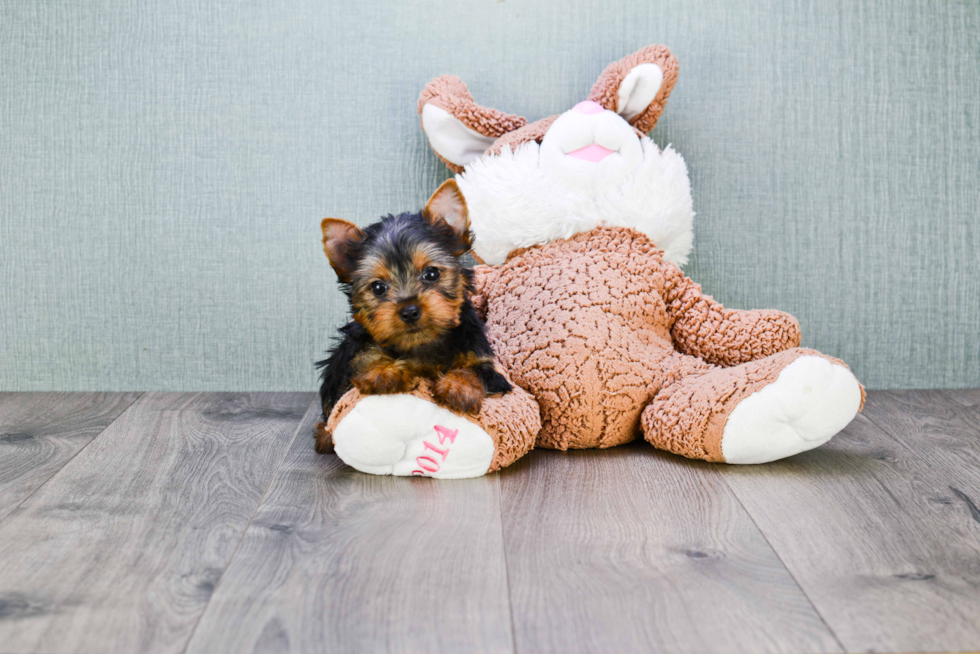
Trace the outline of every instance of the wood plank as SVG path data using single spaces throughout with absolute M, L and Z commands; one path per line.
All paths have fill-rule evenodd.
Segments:
M 182 652 L 221 574 L 245 530 L 313 397 L 309 394 L 150 394 L 142 397 L 0 525 L 0 640 L 3 652 Z
M 517 651 L 525 652 L 655 651 L 660 652 L 839 652 L 840 646 L 718 474 L 722 466 L 685 460 L 638 443 L 605 451 L 535 452 L 501 474 L 506 548 Z
M 823 447 L 774 464 L 726 469 L 723 476 L 841 642 L 851 651 L 960 651 L 980 648 L 980 523 L 962 496 L 980 500 L 980 484 L 976 432 L 955 421 L 951 402 L 927 420 L 923 415 L 924 406 L 899 408 L 884 392 L 871 392 L 864 411 L 848 428 Z
M 958 472 L 971 473 L 980 470 L 980 394 L 969 391 L 925 390 L 907 391 L 879 391 L 874 393 L 874 401 L 864 412 L 868 419 L 923 461 L 924 465 L 932 469 L 938 468 L 953 475 Z
M 980 407 L 980 388 L 972 389 L 957 389 L 940 391 L 943 395 L 948 397 L 966 407 Z
M 314 454 L 311 428 L 318 416 L 314 406 L 215 593 L 188 648 L 188 652 L 316 651 L 335 652 L 512 652 L 510 616 L 500 522 L 499 483 L 496 475 L 467 480 L 436 480 L 371 476 L 349 469 L 334 455 Z
M 0 522 L 4 519 L 113 421 L 139 397 L 139 393 L 0 393 Z

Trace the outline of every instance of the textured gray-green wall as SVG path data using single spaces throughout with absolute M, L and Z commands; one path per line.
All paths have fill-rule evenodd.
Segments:
M 345 311 L 318 241 L 318 220 L 327 214 L 367 223 L 382 213 L 417 207 L 448 174 L 426 145 L 415 115 L 415 99 L 427 79 L 449 71 L 465 78 L 477 100 L 536 119 L 568 108 L 583 98 L 604 65 L 649 43 L 667 43 L 681 61 L 681 76 L 653 140 L 674 145 L 689 163 L 697 213 L 695 254 L 686 271 L 730 307 L 776 307 L 796 314 L 803 326 L 805 344 L 844 358 L 870 388 L 980 386 L 980 3 L 866 0 L 470 1 L 155 2 L 0 0 L 0 389 L 313 389 L 312 364 Z

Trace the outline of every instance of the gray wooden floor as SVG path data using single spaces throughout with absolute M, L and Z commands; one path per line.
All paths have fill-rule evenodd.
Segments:
M 501 474 L 450 482 L 366 476 L 312 450 L 311 428 L 318 414 L 312 394 L 0 394 L 0 652 L 272 652 L 276 651 L 537 652 L 916 652 L 980 650 L 980 391 L 871 392 L 864 414 L 827 446 L 779 463 L 756 467 L 728 467 L 684 460 L 640 443 L 612 450 L 565 453 L 538 450 Z

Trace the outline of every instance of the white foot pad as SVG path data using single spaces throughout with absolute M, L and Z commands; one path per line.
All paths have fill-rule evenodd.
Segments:
M 487 473 L 494 454 L 493 439 L 479 426 L 433 403 L 409 394 L 368 396 L 360 400 L 351 412 L 342 420 L 333 433 L 335 452 L 345 463 L 362 472 L 379 475 L 422 476 L 444 479 L 477 477 Z
M 733 410 L 726 424 L 722 438 L 722 453 L 727 463 L 735 464 L 753 464 L 774 461 L 817 447 L 828 441 L 853 419 L 860 407 L 861 393 L 857 380 L 850 371 L 821 357 L 804 356 L 797 359 L 780 372 L 776 380 L 743 400 Z

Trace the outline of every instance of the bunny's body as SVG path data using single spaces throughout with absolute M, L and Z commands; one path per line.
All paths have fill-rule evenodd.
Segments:
M 459 79 L 444 76 L 429 83 L 418 102 L 422 125 L 436 153 L 456 172 L 476 237 L 473 252 L 487 264 L 477 268 L 475 306 L 485 320 L 488 335 L 503 371 L 518 387 L 504 398 L 486 400 L 479 416 L 460 416 L 434 405 L 426 387 L 407 395 L 362 397 L 351 390 L 338 405 L 328 421 L 340 457 L 357 469 L 382 474 L 410 474 L 415 461 L 439 445 L 441 462 L 425 461 L 432 477 L 474 476 L 506 466 L 534 446 L 558 449 L 612 447 L 642 436 L 655 446 L 695 459 L 734 463 L 758 463 L 782 458 L 824 444 L 853 418 L 863 401 L 863 390 L 842 362 L 800 347 L 800 327 L 793 317 L 778 311 L 725 310 L 680 271 L 692 245 L 690 188 L 684 160 L 670 148 L 661 151 L 643 134 L 655 125 L 677 77 L 677 62 L 664 46 L 650 46 L 606 68 L 587 100 L 562 115 L 527 124 L 525 119 L 476 105 Z M 433 442 L 434 434 L 452 433 L 451 447 Z

